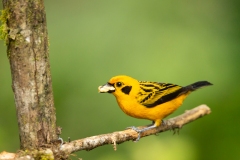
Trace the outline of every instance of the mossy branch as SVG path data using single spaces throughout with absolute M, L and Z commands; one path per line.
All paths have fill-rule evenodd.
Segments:
M 117 144 L 120 144 L 124 142 L 132 140 L 133 141 L 138 137 L 138 133 L 131 129 L 126 129 L 128 130 L 114 132 L 112 133 L 105 134 L 89 137 L 69 142 L 62 145 L 58 148 L 54 147 L 54 149 L 50 150 L 48 148 L 37 151 L 32 151 L 28 153 L 22 152 L 16 153 L 18 154 L 5 152 L 0 153 L 0 160 L 3 156 L 4 158 L 9 157 L 13 158 L 11 159 L 16 159 L 20 157 L 24 157 L 28 156 L 33 157 L 39 156 L 37 157 L 43 157 L 47 156 L 52 158 L 49 159 L 52 159 L 54 153 L 54 159 L 67 159 L 71 153 L 78 152 L 76 151 L 86 150 L 88 151 L 103 145 L 112 144 L 114 150 L 117 150 Z M 152 135 L 156 135 L 157 134 L 165 131 L 172 130 L 174 131 L 174 133 L 179 130 L 183 126 L 198 119 L 211 113 L 211 112 L 210 108 L 206 105 L 201 105 L 199 106 L 194 108 L 190 110 L 184 111 L 186 112 L 182 114 L 173 118 L 171 118 L 165 121 L 165 124 L 153 129 L 147 131 L 141 134 L 141 138 Z M 147 126 L 142 126 L 139 128 L 145 127 Z

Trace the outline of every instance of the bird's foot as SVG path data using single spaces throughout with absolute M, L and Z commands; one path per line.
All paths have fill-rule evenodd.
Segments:
M 127 127 L 127 129 L 131 129 L 139 133 L 140 132 L 142 132 L 142 129 L 138 129 L 138 128 L 134 126 L 129 126 L 131 127 Z
M 167 124 L 168 123 L 164 120 L 162 120 L 161 124 L 162 126 L 166 126 Z
M 134 142 L 136 142 L 140 140 L 141 136 L 141 133 L 145 130 L 141 129 L 136 128 L 138 127 L 132 126 L 131 127 L 127 127 L 127 129 L 131 129 L 137 132 L 138 133 L 138 137 L 137 138 Z
M 162 120 L 161 122 L 161 126 L 164 127 L 168 128 L 172 130 L 172 126 L 173 126 L 172 122 L 168 120 Z
M 151 126 L 146 127 L 142 129 L 139 129 L 136 127 L 135 126 L 127 127 L 127 129 L 131 129 L 137 132 L 138 133 L 138 137 L 137 138 L 134 142 L 135 142 L 139 141 L 141 137 L 141 133 L 145 131 L 149 130 L 156 127 L 155 125 L 151 125 Z

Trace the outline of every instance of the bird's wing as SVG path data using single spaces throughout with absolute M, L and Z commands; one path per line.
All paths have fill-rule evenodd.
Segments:
M 149 82 L 145 81 L 141 81 L 140 84 L 140 89 L 138 94 L 136 97 L 138 102 L 143 105 L 149 108 L 154 107 L 160 104 L 164 103 L 173 99 L 177 97 L 183 92 L 182 87 L 174 84 L 166 83 Z

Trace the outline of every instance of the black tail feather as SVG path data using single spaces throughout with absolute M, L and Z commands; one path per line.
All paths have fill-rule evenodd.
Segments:
M 213 85 L 213 84 L 207 81 L 198 81 L 200 82 L 196 82 L 192 84 L 185 87 L 187 90 L 194 91 L 202 87 L 206 86 Z

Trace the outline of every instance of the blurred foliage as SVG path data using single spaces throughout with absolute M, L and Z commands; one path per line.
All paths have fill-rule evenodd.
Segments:
M 125 129 L 125 127 L 134 125 L 136 126 L 150 123 L 149 121 L 136 119 L 126 116 L 118 107 L 114 97 L 107 94 L 98 94 L 97 87 L 105 83 L 113 76 L 121 74 L 129 75 L 140 80 L 146 80 L 175 83 L 181 85 L 186 85 L 199 80 L 208 80 L 215 85 L 195 92 L 188 97 L 182 107 L 170 117 L 180 114 L 186 110 L 204 103 L 210 106 L 213 113 L 182 128 L 179 135 L 172 136 L 171 131 L 141 139 L 138 143 L 127 142 L 118 146 L 118 150 L 114 152 L 111 145 L 100 147 L 89 152 L 84 151 L 78 152 L 76 156 L 86 159 L 163 159 L 167 160 L 171 159 L 188 160 L 237 159 L 240 155 L 239 149 L 240 133 L 239 125 L 240 118 L 239 113 L 240 76 L 239 72 L 240 48 L 240 19 L 239 1 L 208 0 L 198 1 L 177 1 L 135 0 L 129 1 L 125 0 L 119 1 L 104 0 L 100 1 L 73 0 L 45 1 L 50 42 L 50 55 L 55 103 L 57 110 L 57 124 L 63 128 L 62 138 L 71 137 L 72 140 Z M 19 149 L 18 130 L 13 95 L 11 87 L 11 75 L 5 47 L 3 40 L 0 44 L 0 144 L 0 151 L 6 150 L 14 152 Z

